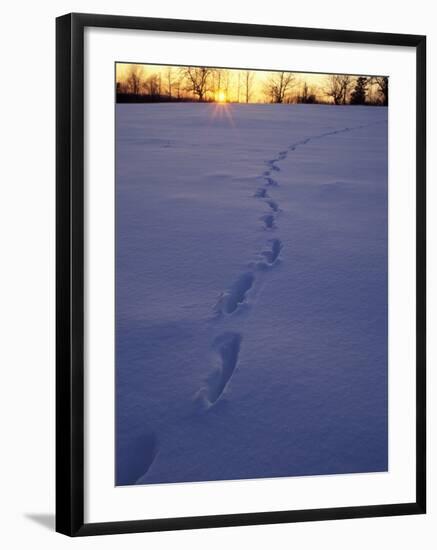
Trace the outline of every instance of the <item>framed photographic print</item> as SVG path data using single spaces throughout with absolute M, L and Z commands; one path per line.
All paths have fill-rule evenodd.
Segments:
M 69 13 L 57 19 L 57 531 L 73 536 L 425 513 L 425 37 L 421 36 Z

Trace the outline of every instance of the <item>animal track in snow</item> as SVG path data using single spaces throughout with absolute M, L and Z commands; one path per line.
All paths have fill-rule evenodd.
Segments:
M 245 301 L 247 292 L 252 288 L 255 279 L 254 274 L 250 272 L 246 272 L 241 275 L 233 285 L 227 294 L 224 303 L 224 311 L 229 314 L 233 313 L 238 307 L 241 304 Z
M 277 203 L 275 201 L 271 200 L 267 200 L 266 202 L 271 209 L 276 213 L 279 211 L 279 207 Z
M 217 402 L 227 385 L 237 366 L 242 337 L 239 332 L 224 332 L 213 341 L 212 348 L 214 355 L 214 369 L 210 376 L 206 387 L 202 388 L 198 395 L 208 407 Z M 269 249 L 261 252 L 263 260 L 252 265 L 252 270 L 241 274 L 228 291 L 222 294 L 218 306 L 220 311 L 227 314 L 233 314 L 246 300 L 247 294 L 254 285 L 256 269 L 268 269 L 279 261 L 283 245 L 280 239 L 276 238 L 269 241 Z M 264 199 L 271 211 L 260 218 L 266 230 L 275 229 L 275 214 L 280 210 L 277 202 L 268 195 L 267 188 L 280 186 L 277 180 L 271 177 L 272 172 L 279 172 L 278 163 L 286 159 L 289 153 L 312 141 L 340 133 L 364 127 L 363 125 L 351 128 L 347 127 L 308 137 L 292 144 L 286 149 L 279 152 L 276 158 L 264 162 L 269 168 L 262 173 L 265 183 L 255 191 L 254 197 Z
M 282 242 L 278 239 L 273 239 L 269 242 L 271 242 L 271 249 L 267 251 L 262 252 L 262 254 L 265 258 L 268 264 L 272 265 L 277 261 L 282 248 Z
M 278 182 L 272 178 L 270 177 L 266 177 L 266 185 L 271 186 L 279 186 Z
M 264 223 L 265 227 L 265 229 L 273 229 L 275 225 L 274 222 L 274 216 L 271 214 L 266 214 L 261 218 Z
M 258 198 L 265 198 L 268 196 L 267 191 L 265 188 L 261 187 L 255 192 L 254 196 Z
M 268 166 L 270 171 L 274 171 L 279 172 L 280 170 L 280 168 L 275 164 L 278 162 L 284 159 L 278 158 L 273 159 L 266 161 L 266 163 Z M 270 174 L 264 173 L 264 175 L 268 175 Z
M 216 338 L 212 344 L 213 358 L 213 370 L 207 381 L 207 387 L 203 389 L 202 393 L 206 394 L 207 404 L 211 406 L 216 403 L 223 393 L 231 378 L 237 366 L 240 350 L 242 338 L 241 334 L 236 332 L 225 332 Z

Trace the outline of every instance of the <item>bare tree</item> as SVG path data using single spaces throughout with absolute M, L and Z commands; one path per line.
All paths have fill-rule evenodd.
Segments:
M 314 92 L 313 88 L 309 88 L 306 82 L 304 82 L 301 93 L 296 96 L 297 103 L 310 104 L 316 103 L 316 96 Z
M 222 70 L 220 69 L 215 69 L 213 73 L 213 76 L 214 98 L 216 94 L 221 92 L 222 82 Z
M 288 93 L 295 83 L 295 77 L 293 73 L 289 72 L 275 72 L 270 74 L 270 76 L 267 80 L 264 85 L 264 90 L 267 97 L 269 97 L 270 101 L 274 103 L 284 103 L 287 97 Z
M 212 69 L 211 72 L 210 82 L 210 86 L 209 91 L 211 91 L 212 95 L 215 100 L 219 99 L 222 100 L 224 99 L 229 100 L 230 94 L 231 76 L 231 72 L 226 69 Z
M 181 99 L 182 95 L 181 93 L 182 83 L 182 79 L 177 77 L 174 82 L 173 84 L 173 88 L 175 91 L 176 97 L 177 99 Z
M 338 75 L 330 75 L 326 77 L 326 86 L 324 90 L 326 95 L 329 97 L 331 97 L 335 105 L 341 104 L 342 100 L 342 91 Z
M 333 99 L 334 104 L 338 105 L 343 104 L 344 106 L 347 102 L 349 95 L 349 91 L 352 85 L 353 80 L 351 76 L 347 75 L 337 75 L 333 74 L 328 76 L 326 80 L 325 94 Z
M 388 105 L 388 77 L 383 76 L 381 77 L 374 77 L 370 78 L 370 84 L 375 85 L 381 104 L 385 106 Z
M 340 79 L 342 91 L 342 102 L 344 106 L 347 103 L 350 89 L 353 83 L 353 80 L 351 76 L 347 75 L 341 75 Z
M 243 74 L 243 83 L 244 99 L 247 104 L 250 100 L 252 95 L 253 89 L 253 85 L 254 75 L 253 71 L 245 71 L 241 74 Z
M 139 94 L 143 83 L 144 73 L 143 67 L 140 65 L 131 64 L 133 65 L 130 65 L 126 80 L 127 86 L 130 93 L 137 95 Z
M 186 98 L 187 96 L 187 90 L 185 70 L 185 69 L 187 69 L 182 67 L 177 70 L 175 83 L 176 95 L 177 99 Z
M 231 78 L 231 71 L 224 69 L 226 70 L 222 70 L 222 89 L 224 92 L 226 101 L 228 101 L 230 96 Z
M 145 80 L 143 84 L 143 87 L 146 94 L 150 96 L 159 96 L 160 94 L 160 79 L 158 74 L 154 73 L 151 73 Z
M 183 69 L 183 74 L 185 79 L 187 83 L 187 90 L 193 93 L 197 97 L 199 101 L 203 101 L 205 99 L 205 95 L 208 90 L 208 81 L 212 73 L 211 69 L 204 67 L 187 67 Z
M 209 90 L 214 98 L 216 97 L 220 84 L 220 70 L 218 69 L 212 69 L 209 78 L 209 87 L 208 85 Z
M 238 104 L 240 102 L 240 98 L 241 84 L 241 76 L 242 78 L 241 72 L 238 72 L 237 83 L 237 97 L 236 99 Z

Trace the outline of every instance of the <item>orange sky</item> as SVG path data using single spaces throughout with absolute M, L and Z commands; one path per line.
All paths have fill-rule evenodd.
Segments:
M 295 73 L 295 84 L 292 90 L 295 93 L 300 91 L 305 81 L 310 88 L 314 87 L 319 97 L 325 97 L 323 91 L 326 74 L 304 73 Z M 263 91 L 263 83 L 271 73 L 268 71 L 255 70 L 253 78 L 253 93 L 251 98 L 251 102 L 263 102 L 265 98 Z M 238 84 L 238 73 L 243 72 L 238 69 L 228 69 L 230 74 L 231 82 L 229 89 L 229 96 L 227 100 L 232 101 L 236 101 L 238 96 L 237 88 Z M 149 75 L 155 73 L 162 75 L 170 66 L 160 65 L 151 65 L 145 64 L 140 66 L 143 68 L 145 79 Z M 123 63 L 116 63 L 116 81 L 121 82 L 125 81 L 131 64 Z M 175 66 L 171 66 L 176 72 L 181 67 Z M 241 80 L 240 76 L 240 84 L 242 87 Z
M 323 74 L 298 72 L 293 72 L 295 79 L 294 84 L 290 92 L 294 96 L 301 93 L 304 83 L 308 85 L 310 93 L 314 93 L 318 100 L 328 101 L 332 100 L 325 94 L 327 74 Z M 170 67 L 176 76 L 182 67 L 178 66 L 123 63 L 116 63 L 116 81 L 121 83 L 125 81 L 131 66 L 134 65 L 141 68 L 143 80 L 152 74 L 156 74 L 161 75 L 164 81 L 164 74 Z M 215 97 L 216 101 L 243 101 L 244 88 L 241 75 L 247 69 L 222 69 L 228 71 L 230 78 L 230 83 L 227 98 L 222 91 L 220 97 Z M 269 71 L 257 70 L 253 70 L 252 92 L 250 100 L 251 103 L 262 102 L 266 102 L 266 97 L 264 89 L 264 83 L 273 73 Z M 240 82 L 240 95 L 238 92 L 238 82 Z

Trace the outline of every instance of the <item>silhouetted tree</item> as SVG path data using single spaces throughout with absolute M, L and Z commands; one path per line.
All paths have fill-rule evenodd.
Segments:
M 211 71 L 210 80 L 210 85 L 209 87 L 212 94 L 215 99 L 217 95 L 221 88 L 221 69 L 214 69 Z
M 226 101 L 228 101 L 230 96 L 230 91 L 232 79 L 231 75 L 231 71 L 227 70 L 222 70 L 222 89 L 224 90 Z
M 270 76 L 265 83 L 264 88 L 265 93 L 267 97 L 269 97 L 272 103 L 283 103 L 286 99 L 287 95 L 290 90 L 294 85 L 295 81 L 295 77 L 293 73 L 289 72 L 273 72 Z
M 312 90 L 310 90 L 306 82 L 305 82 L 302 89 L 301 94 L 298 95 L 296 99 L 297 99 L 297 103 L 301 103 L 310 104 L 316 103 L 316 97 Z
M 187 83 L 187 90 L 193 93 L 197 97 L 199 101 L 203 101 L 205 99 L 205 95 L 208 89 L 208 82 L 209 78 L 212 73 L 212 69 L 204 67 L 187 67 L 183 69 L 183 74 L 185 79 Z
M 176 78 L 173 85 L 174 91 L 175 89 L 176 97 L 177 99 L 181 99 L 182 95 L 181 93 L 182 83 L 182 79 L 180 78 Z
M 175 69 L 170 66 L 163 71 L 154 75 L 154 84 L 157 90 L 159 96 L 163 95 L 167 95 L 171 100 L 173 90 Z
M 145 81 L 144 80 L 143 88 L 146 94 L 150 96 L 159 96 L 160 94 L 160 80 L 159 76 L 155 73 L 152 73 L 147 77 Z
M 244 99 L 247 104 L 250 100 L 252 95 L 253 82 L 254 78 L 254 73 L 251 71 L 244 71 L 243 74 L 243 83 Z
M 137 96 L 140 93 L 143 82 L 144 72 L 142 66 L 133 64 L 134 65 L 130 65 L 126 80 L 129 92 Z
M 242 78 L 242 73 L 240 72 L 238 72 L 236 90 L 236 100 L 238 104 L 240 101 L 241 84 Z
M 357 78 L 356 83 L 354 89 L 351 94 L 350 103 L 356 105 L 362 105 L 366 103 L 366 96 L 368 83 L 368 79 L 361 76 Z
M 325 94 L 332 98 L 334 104 L 338 105 L 347 103 L 348 95 L 352 80 L 349 75 L 328 75 L 326 81 Z
M 371 83 L 375 85 L 376 85 L 378 96 L 382 105 L 387 106 L 388 104 L 388 77 L 384 76 L 380 77 L 374 77 L 371 79 Z

